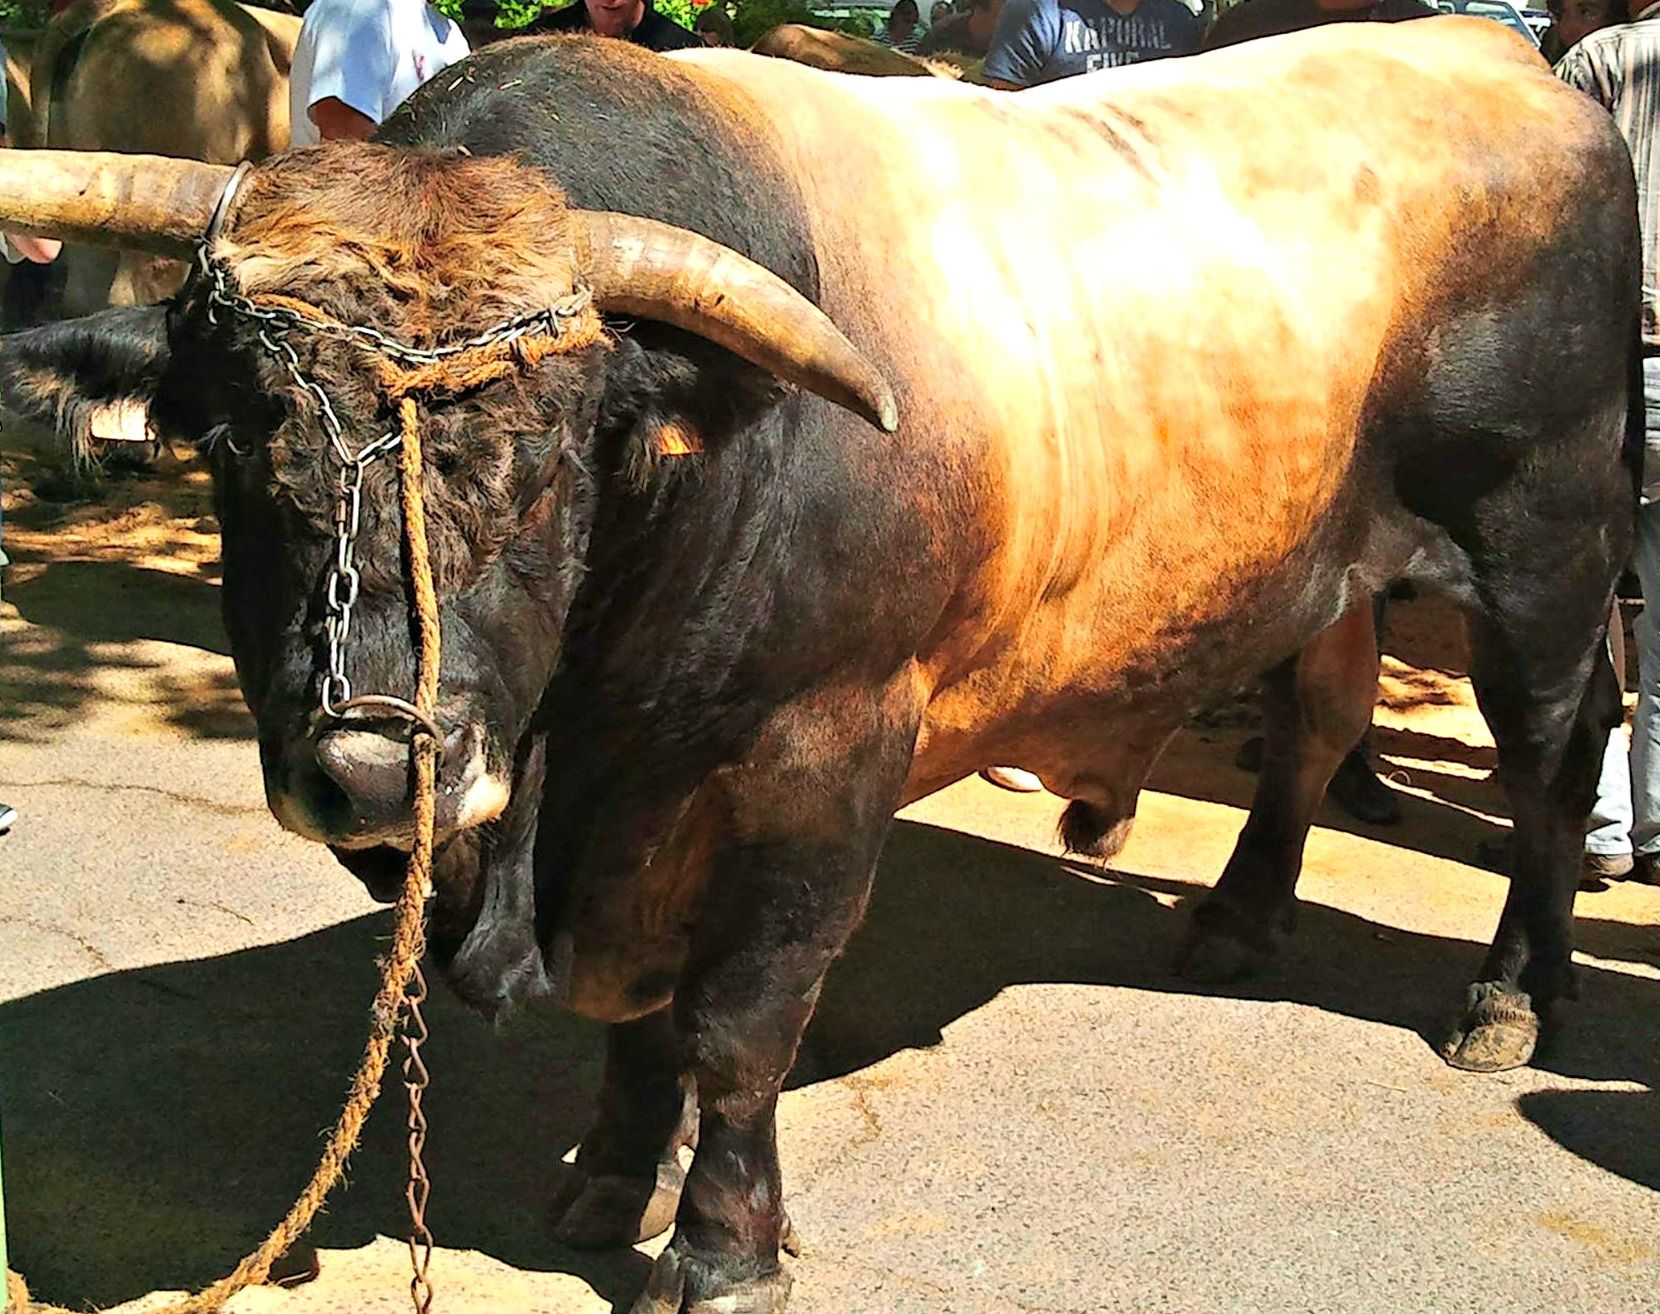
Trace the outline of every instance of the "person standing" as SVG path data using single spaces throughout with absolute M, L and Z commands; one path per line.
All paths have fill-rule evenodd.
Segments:
M 1540 52 L 1554 66 L 1567 51 L 1592 32 L 1628 20 L 1622 0 L 1547 0 L 1547 8 L 1554 20 L 1541 38 Z
M 293 146 L 313 145 L 322 140 L 364 140 L 421 84 L 471 52 L 459 26 L 423 0 L 317 0 L 306 11 L 293 57 L 290 90 L 290 133 Z
M 920 16 L 916 0 L 897 0 L 890 12 L 884 29 L 873 38 L 881 44 L 906 54 L 916 54 L 923 35 L 919 26 Z
M 619 38 L 655 51 L 695 48 L 704 44 L 701 38 L 655 10 L 650 0 L 579 0 L 568 6 L 542 14 L 523 30 L 531 34 L 574 33 L 585 32 L 606 37 Z
M 1610 734 L 1586 848 L 1586 875 L 1594 879 L 1629 875 L 1647 883 L 1660 883 L 1660 662 L 1660 290 L 1660 82 L 1660 0 L 1653 0 L 1628 22 L 1593 31 L 1568 50 L 1556 66 L 1558 77 L 1604 106 L 1630 150 L 1636 177 L 1643 264 L 1642 350 L 1645 446 L 1633 564 L 1641 587 L 1643 608 L 1635 623 L 1639 679 L 1637 706 L 1629 752 L 1620 726 Z
M 1178 0 L 1007 0 L 999 15 L 982 74 L 990 85 L 1008 90 L 1018 90 L 1071 76 L 1168 57 L 1191 54 L 1199 49 L 1201 30 L 1197 16 Z

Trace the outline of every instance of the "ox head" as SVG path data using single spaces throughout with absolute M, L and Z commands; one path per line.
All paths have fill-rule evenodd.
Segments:
M 9 406 L 77 433 L 93 405 L 142 401 L 159 430 L 202 442 L 209 455 L 223 537 L 225 612 L 239 679 L 257 721 L 268 801 L 283 826 L 326 844 L 382 894 L 412 833 L 407 761 L 408 721 L 393 715 L 335 716 L 323 710 L 319 687 L 328 662 L 326 580 L 337 555 L 342 466 L 324 421 L 331 408 L 346 446 L 357 452 L 397 427 L 374 340 L 313 326 L 363 326 L 406 344 L 433 348 L 552 305 L 574 305 L 674 325 L 892 429 L 894 403 L 883 381 L 813 304 L 749 259 L 689 232 L 630 217 L 572 210 L 549 177 L 512 161 L 354 145 L 290 153 L 250 171 L 226 200 L 186 287 L 166 306 L 114 312 L 11 337 L 0 351 L 0 390 Z M 621 349 L 592 319 L 588 333 L 500 375 L 459 382 L 420 397 L 429 541 L 441 608 L 439 832 L 442 840 L 494 821 L 508 805 L 520 746 L 559 657 L 565 616 L 579 582 L 595 491 L 586 460 L 597 425 L 627 423 L 615 376 Z M 191 256 L 222 200 L 229 169 L 139 157 L 0 151 L 0 226 Z M 414 667 L 394 458 L 366 466 L 354 553 L 360 582 L 342 655 L 353 690 L 411 697 Z M 299 309 L 279 323 L 249 312 L 254 306 Z

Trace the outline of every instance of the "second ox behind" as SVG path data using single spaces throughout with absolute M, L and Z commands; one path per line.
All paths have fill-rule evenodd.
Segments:
M 1468 610 L 1478 688 L 1516 817 L 1516 872 L 1498 930 L 1446 1052 L 1456 1066 L 1487 1071 L 1527 1062 L 1547 1010 L 1571 990 L 1571 908 L 1597 759 L 1619 707 L 1602 631 L 1636 503 L 1627 436 L 1637 380 L 1637 239 L 1631 165 L 1608 120 L 1495 24 L 1451 19 L 1384 30 L 1324 30 L 1003 97 L 942 81 L 852 79 L 735 52 L 655 58 L 613 41 L 506 42 L 414 95 L 369 144 L 297 151 L 255 167 L 231 200 L 195 274 L 172 302 L 31 332 L 0 347 L 4 400 L 73 432 L 91 403 L 133 396 L 208 449 L 223 528 L 225 614 L 275 813 L 380 890 L 396 882 L 411 830 L 404 721 L 338 719 L 318 710 L 340 466 L 325 420 L 352 453 L 392 431 L 385 338 L 431 349 L 557 304 L 583 323 L 492 373 L 453 371 L 419 393 L 431 540 L 442 607 L 442 774 L 432 944 L 454 987 L 487 1013 L 543 996 L 612 1024 L 604 1090 L 558 1230 L 576 1244 L 623 1244 L 675 1224 L 638 1312 L 778 1310 L 788 1289 L 774 1106 L 827 970 L 860 918 L 893 811 L 992 762 L 1025 763 L 1068 802 L 1062 832 L 1072 849 L 1107 855 L 1127 836 L 1139 790 L 1168 736 L 1219 691 L 1268 671 L 1267 759 L 1246 828 L 1186 947 L 1194 971 L 1228 971 L 1270 952 L 1292 926 L 1302 845 L 1330 773 L 1368 722 L 1377 674 L 1368 598 L 1401 574 L 1446 590 Z M 186 254 L 214 211 L 226 171 L 152 159 L 12 152 L 0 162 L 0 223 Z M 407 696 L 413 675 L 393 461 L 367 465 L 347 674 L 355 688 Z

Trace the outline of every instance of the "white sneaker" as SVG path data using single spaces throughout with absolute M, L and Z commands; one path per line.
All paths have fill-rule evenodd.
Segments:
M 1037 774 L 1018 767 L 1000 765 L 987 768 L 979 772 L 983 779 L 999 787 L 1016 793 L 1033 793 L 1040 792 L 1045 788 Z
M 18 813 L 16 808 L 0 802 L 0 835 L 7 833 L 18 818 Z

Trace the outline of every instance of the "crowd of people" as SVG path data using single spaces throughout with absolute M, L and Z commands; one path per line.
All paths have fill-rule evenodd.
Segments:
M 1660 278 L 1653 249 L 1660 234 L 1660 0 L 1628 15 L 1624 0 L 1548 0 L 1553 22 L 1542 43 L 1560 76 L 1607 107 L 1632 151 L 1643 205 L 1645 314 L 1644 325 L 1648 452 L 1635 562 L 1645 606 L 1636 626 L 1640 678 L 1636 721 L 1630 751 L 1622 727 L 1610 736 L 1586 851 L 1586 875 L 1595 878 L 1632 876 L 1660 884 L 1660 625 L 1660 523 Z M 898 51 L 924 56 L 955 53 L 984 60 L 983 81 L 1014 91 L 1085 73 L 1184 55 L 1329 23 L 1414 20 L 1439 13 L 1422 0 L 1241 0 L 1208 25 L 1183 0 L 956 0 L 937 0 L 923 29 L 916 0 L 897 0 L 876 40 Z M 295 145 L 366 137 L 417 87 L 483 43 L 512 35 L 497 28 L 495 0 L 465 0 L 460 25 L 423 0 L 315 0 L 305 14 L 290 77 L 291 136 Z M 718 4 L 707 5 L 690 31 L 656 10 L 651 0 L 576 0 L 531 22 L 529 33 L 587 32 L 660 51 L 733 44 L 733 22 Z M 1396 796 L 1375 775 L 1365 739 L 1341 765 L 1329 789 L 1335 802 L 1360 820 L 1385 825 L 1400 819 Z M 58 250 L 49 238 L 7 237 L 6 260 L 50 262 Z M 1012 765 L 986 771 L 995 784 L 1022 792 L 1042 789 L 1039 778 Z M 15 811 L 0 803 L 0 834 L 15 820 Z M 1246 745 L 1241 766 L 1260 756 L 1260 742 Z M 1375 602 L 1380 642 L 1385 605 Z

